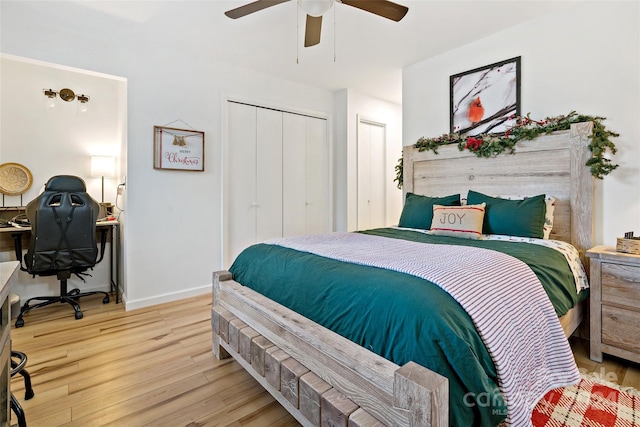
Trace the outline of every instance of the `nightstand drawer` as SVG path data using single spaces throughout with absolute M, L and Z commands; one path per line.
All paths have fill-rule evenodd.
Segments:
M 608 263 L 602 263 L 601 273 L 602 277 L 602 301 L 637 308 L 640 310 L 640 267 L 636 266 Z
M 640 313 L 633 311 L 620 308 L 602 305 L 602 343 L 610 345 L 636 353 L 640 353 Z

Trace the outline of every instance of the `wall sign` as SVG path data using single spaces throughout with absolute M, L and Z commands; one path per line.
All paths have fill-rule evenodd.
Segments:
M 502 133 L 516 124 L 516 116 L 520 115 L 520 56 L 510 59 L 450 76 L 450 132 L 469 135 L 476 135 L 482 133 Z
M 204 171 L 204 132 L 193 130 L 175 128 L 158 126 L 154 126 L 154 169 L 163 169 L 193 171 Z

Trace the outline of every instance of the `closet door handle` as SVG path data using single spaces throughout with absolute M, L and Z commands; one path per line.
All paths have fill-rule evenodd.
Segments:
M 255 208 L 259 207 L 260 205 L 256 202 L 252 202 L 250 206 L 250 207 Z

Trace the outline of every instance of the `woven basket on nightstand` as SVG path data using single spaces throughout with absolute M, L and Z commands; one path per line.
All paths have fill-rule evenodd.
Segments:
M 620 252 L 633 254 L 640 255 L 640 239 L 633 239 L 617 238 L 617 242 L 616 251 Z

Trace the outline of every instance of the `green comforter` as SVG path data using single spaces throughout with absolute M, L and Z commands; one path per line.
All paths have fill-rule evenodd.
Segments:
M 311 320 L 400 365 L 413 361 L 447 377 L 450 388 L 450 426 L 496 426 L 506 417 L 506 407 L 499 391 L 495 367 L 469 316 L 456 301 L 438 286 L 417 277 L 378 268 L 346 263 L 274 245 L 260 244 L 249 247 L 240 254 L 230 269 L 236 281 L 303 315 Z M 507 253 L 527 263 L 539 278 L 560 317 L 579 301 L 572 273 L 563 255 L 554 249 L 527 243 L 500 241 L 471 240 L 429 235 L 407 230 L 384 228 L 364 232 L 375 235 L 428 243 L 475 246 Z

